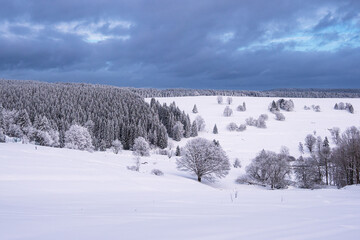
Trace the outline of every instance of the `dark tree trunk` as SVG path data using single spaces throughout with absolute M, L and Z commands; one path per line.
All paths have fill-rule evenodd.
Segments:
M 201 178 L 202 177 L 198 176 L 198 182 L 201 182 Z

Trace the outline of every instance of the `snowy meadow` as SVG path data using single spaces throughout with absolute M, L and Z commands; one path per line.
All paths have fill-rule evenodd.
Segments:
M 196 176 L 188 172 L 179 171 L 176 167 L 176 158 L 175 153 L 177 146 L 182 147 L 193 138 L 183 138 L 179 141 L 169 139 L 167 150 L 173 154 L 162 155 L 156 148 L 150 150 L 150 156 L 135 157 L 132 151 L 123 150 L 116 154 L 111 150 L 91 152 L 18 143 L 0 143 L 0 222 L 1 226 L 0 239 L 185 239 L 358 239 L 360 232 L 360 189 L 358 185 L 349 186 L 339 189 L 333 186 L 312 190 L 290 186 L 285 189 L 276 190 L 256 185 L 239 184 L 234 181 L 245 173 L 245 169 L 262 149 L 279 152 L 282 146 L 287 146 L 290 156 L 299 157 L 298 143 L 303 141 L 307 134 L 332 138 L 329 130 L 336 126 L 343 130 L 352 126 L 360 126 L 360 99 L 293 99 L 294 110 L 290 112 L 280 111 L 285 117 L 285 121 L 278 121 L 268 109 L 270 103 L 278 98 L 233 97 L 230 106 L 225 102 L 219 105 L 215 96 L 199 97 L 158 98 L 159 102 L 169 104 L 173 102 L 188 114 L 192 122 L 199 114 L 205 120 L 205 128 L 197 134 L 201 137 L 210 140 L 216 139 L 228 155 L 231 165 L 237 157 L 241 163 L 240 169 L 232 167 L 226 177 L 212 182 L 205 180 L 201 183 L 197 182 Z M 249 117 L 257 118 L 262 114 L 267 114 L 266 128 L 247 126 L 246 131 L 228 131 L 228 123 L 244 124 Z M 355 110 L 353 114 L 346 111 L 334 110 L 334 104 L 340 102 L 350 102 Z M 305 106 L 319 105 L 322 111 L 304 110 Z M 231 116 L 225 117 L 223 113 L 227 105 L 234 111 Z M 235 109 L 246 102 L 246 111 L 240 112 Z M 129 170 L 139 160 L 138 172 Z M 164 175 L 155 175 L 153 169 L 159 169 Z M 216 123 L 219 134 L 213 134 L 213 128 Z M 191 112 L 196 104 L 198 113 Z

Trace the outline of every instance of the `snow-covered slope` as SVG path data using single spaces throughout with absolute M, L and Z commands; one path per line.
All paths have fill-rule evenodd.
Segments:
M 358 223 L 360 219 L 360 188 L 355 186 L 344 189 L 308 190 L 291 189 L 272 191 L 250 186 L 237 186 L 237 189 L 218 189 L 196 182 L 187 175 L 175 170 L 174 159 L 156 155 L 142 159 L 143 164 L 139 173 L 127 170 L 126 166 L 133 165 L 133 157 L 129 151 L 118 155 L 108 152 L 91 153 L 65 149 L 58 149 L 28 145 L 7 143 L 0 145 L 0 239 L 32 239 L 36 240 L 47 239 L 183 239 L 338 239 L 358 239 L 360 228 Z M 149 173 L 154 167 L 164 171 L 164 176 L 154 176 Z
M 189 113 L 193 120 L 196 115 L 190 112 L 194 104 L 198 106 L 199 114 L 206 120 L 207 130 L 199 135 L 209 139 L 218 139 L 232 160 L 237 157 L 242 161 L 243 169 L 232 169 L 229 175 L 216 183 L 198 183 L 192 175 L 176 170 L 175 157 L 170 158 L 154 154 L 143 158 L 140 172 L 129 171 L 126 167 L 134 164 L 134 159 L 131 152 L 125 151 L 118 155 L 111 152 L 96 152 L 92 153 L 73 150 L 42 147 L 26 144 L 0 143 L 0 239 L 152 239 L 335 239 L 358 239 L 360 232 L 360 186 L 353 186 L 342 189 L 304 190 L 292 188 L 272 191 L 252 186 L 238 185 L 234 183 L 235 178 L 243 172 L 244 168 L 261 149 L 278 151 L 282 145 L 289 147 L 292 155 L 298 156 L 297 145 L 306 135 L 315 131 L 319 137 L 329 136 L 328 128 L 339 127 L 344 131 L 348 126 L 360 126 L 360 99 L 294 99 L 295 112 L 283 112 L 286 117 L 284 122 L 276 121 L 267 108 L 272 98 L 235 97 L 232 106 L 235 115 L 227 118 L 222 116 L 225 105 L 218 105 L 215 97 L 185 97 L 181 98 L 159 98 L 160 102 L 175 102 L 183 110 Z M 269 115 L 266 129 L 249 128 L 244 132 L 230 132 L 225 129 L 229 122 L 243 123 L 247 117 L 257 117 L 264 112 Z M 342 101 L 353 103 L 355 114 L 333 110 L 334 103 Z M 320 105 L 322 112 L 307 111 L 303 110 L 303 105 Z M 236 112 L 236 107 L 245 100 L 247 107 L 247 112 Z M 155 168 L 164 172 L 164 176 L 153 176 L 150 171 Z M 218 125 L 219 135 L 211 134 L 214 123 Z M 184 145 L 188 139 L 184 139 L 180 142 L 174 142 L 174 147 Z
M 206 131 L 199 134 L 199 136 L 211 139 L 217 139 L 232 160 L 237 157 L 241 160 L 245 167 L 254 156 L 263 149 L 279 152 L 282 145 L 290 148 L 290 154 L 294 156 L 299 156 L 298 145 L 300 141 L 303 142 L 306 134 L 313 134 L 316 130 L 316 135 L 323 137 L 327 136 L 331 139 L 330 129 L 334 127 L 339 127 L 343 132 L 348 127 L 353 126 L 360 127 L 360 99 L 325 99 L 293 98 L 295 109 L 291 112 L 281 111 L 286 117 L 285 121 L 279 121 L 275 120 L 275 115 L 269 112 L 268 107 L 273 100 L 277 100 L 280 98 L 233 97 L 233 102 L 230 106 L 233 111 L 233 115 L 229 117 L 224 117 L 223 112 L 226 106 L 226 97 L 224 97 L 224 104 L 218 105 L 216 96 L 199 96 L 191 97 L 156 98 L 161 103 L 165 103 L 169 104 L 175 102 L 178 107 L 190 115 L 190 119 L 194 120 L 197 114 L 204 118 L 206 125 Z M 262 114 L 267 114 L 269 118 L 266 129 L 261 129 L 254 127 L 248 126 L 244 132 L 230 132 L 226 128 L 230 122 L 234 122 L 238 125 L 244 123 L 246 118 L 251 117 L 257 118 Z M 354 107 L 355 111 L 353 115 L 344 110 L 334 110 L 334 104 L 340 102 L 350 102 Z M 312 110 L 304 110 L 304 105 L 310 106 L 318 104 L 321 108 L 321 112 L 316 112 Z M 244 102 L 246 103 L 247 111 L 243 112 L 236 111 L 237 106 Z M 212 132 L 215 123 L 217 125 L 219 134 L 215 135 Z M 199 112 L 196 114 L 192 113 L 192 109 L 195 103 Z M 175 145 L 184 145 L 187 139 L 183 139 L 180 143 L 174 142 Z M 150 102 L 150 98 L 145 100 Z

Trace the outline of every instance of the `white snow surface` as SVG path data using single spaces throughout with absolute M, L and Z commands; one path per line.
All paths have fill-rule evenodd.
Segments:
M 341 189 L 332 188 L 317 190 L 307 190 L 292 188 L 284 190 L 271 190 L 253 186 L 239 185 L 234 183 L 235 178 L 243 173 L 245 167 L 256 154 L 262 149 L 278 151 L 282 145 L 289 147 L 291 155 L 298 156 L 297 145 L 308 134 L 316 130 L 318 136 L 329 136 L 328 128 L 339 127 L 343 130 L 350 126 L 360 126 L 360 99 L 294 99 L 295 112 L 283 112 L 286 117 L 284 122 L 276 121 L 267 108 L 272 98 L 235 97 L 232 106 L 235 114 L 231 117 L 223 117 L 222 112 L 226 105 L 218 105 L 214 96 L 207 97 L 158 98 L 159 101 L 168 103 L 175 101 L 178 106 L 190 114 L 192 120 L 196 115 L 191 113 L 193 105 L 197 105 L 199 113 L 205 120 L 208 128 L 200 136 L 210 139 L 218 139 L 232 161 L 237 156 L 244 166 L 240 169 L 232 169 L 227 177 L 215 183 L 198 183 L 193 175 L 176 170 L 175 157 L 170 158 L 152 153 L 151 157 L 142 157 L 140 172 L 129 171 L 126 167 L 134 164 L 134 157 L 130 151 L 124 151 L 117 155 L 109 151 L 91 153 L 82 151 L 35 146 L 30 144 L 12 143 L 0 144 L 0 239 L 37 239 L 170 239 L 284 239 L 288 240 L 321 239 L 360 239 L 360 186 L 351 186 Z M 244 133 L 226 131 L 226 125 L 230 122 L 243 123 L 248 116 L 257 117 L 263 113 L 268 114 L 267 129 L 248 128 Z M 353 103 L 355 114 L 333 110 L 334 103 L 342 101 Z M 304 105 L 320 105 L 322 112 L 306 111 L 302 109 Z M 247 107 L 247 112 L 237 112 L 236 107 L 245 100 Z M 155 168 L 164 172 L 164 176 L 153 176 L 150 171 Z M 211 134 L 215 122 L 220 130 L 218 135 Z M 180 142 L 174 142 L 174 147 L 184 145 L 188 139 L 184 139 Z

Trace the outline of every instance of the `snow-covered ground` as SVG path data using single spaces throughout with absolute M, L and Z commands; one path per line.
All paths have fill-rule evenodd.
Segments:
M 153 154 L 143 158 L 140 172 L 129 171 L 126 167 L 134 164 L 134 159 L 130 151 L 123 151 L 119 156 L 111 152 L 96 152 L 92 153 L 73 150 L 41 147 L 28 144 L 12 143 L 0 144 L 0 239 L 185 239 L 327 239 L 358 239 L 360 234 L 360 186 L 353 186 L 342 189 L 303 190 L 292 188 L 284 190 L 269 190 L 252 186 L 238 185 L 234 183 L 235 178 L 241 174 L 244 168 L 261 148 L 278 151 L 282 145 L 289 147 L 292 155 L 298 156 L 297 145 L 308 134 L 315 130 L 319 136 L 329 136 L 328 128 L 339 127 L 344 131 L 348 126 L 360 126 L 360 99 L 294 99 L 295 112 L 283 112 L 287 119 L 283 122 L 277 122 L 267 108 L 272 99 L 266 98 L 235 97 L 232 106 L 235 115 L 228 118 L 221 116 L 226 104 L 218 105 L 215 97 L 184 97 L 182 98 L 158 98 L 162 102 L 175 102 L 183 110 L 189 113 L 191 118 L 196 117 L 191 112 L 193 105 L 197 105 L 199 113 L 206 121 L 207 129 L 200 136 L 212 139 L 218 139 L 232 160 L 238 156 L 244 167 L 240 169 L 232 169 L 230 175 L 216 183 L 198 183 L 192 175 L 176 170 L 175 159 Z M 245 132 L 227 132 L 226 127 L 229 122 L 243 123 L 248 116 L 257 117 L 263 113 L 269 114 L 267 129 L 248 128 Z M 342 101 L 353 103 L 355 114 L 333 110 L 334 103 Z M 303 110 L 303 105 L 320 105 L 322 112 L 307 111 Z M 247 112 L 236 112 L 236 107 L 245 100 L 247 107 Z M 164 176 L 153 176 L 150 171 L 155 168 L 164 172 Z M 218 135 L 211 134 L 215 122 L 220 130 Z M 186 144 L 186 138 L 179 143 L 174 141 L 174 146 Z

